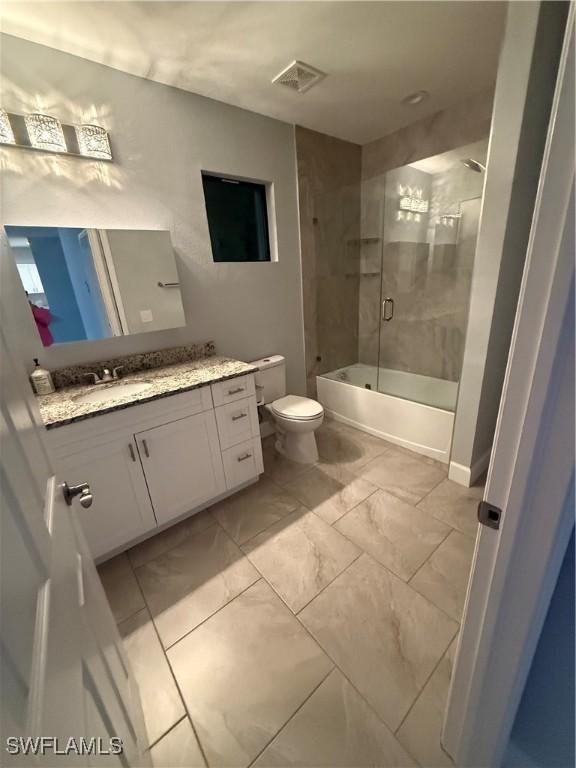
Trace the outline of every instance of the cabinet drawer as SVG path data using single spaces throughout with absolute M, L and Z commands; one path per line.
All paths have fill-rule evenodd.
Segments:
M 237 400 L 246 398 L 255 394 L 254 378 L 252 373 L 247 375 L 241 376 L 211 385 L 214 404 L 216 406 L 220 406 Z
M 260 438 L 256 437 L 237 445 L 222 452 L 223 463 L 227 489 L 232 489 L 245 482 L 257 478 L 259 474 L 263 472 L 263 468 L 261 444 Z
M 256 401 L 254 397 L 236 401 L 216 408 L 216 418 L 221 448 L 226 449 L 259 435 L 259 428 Z

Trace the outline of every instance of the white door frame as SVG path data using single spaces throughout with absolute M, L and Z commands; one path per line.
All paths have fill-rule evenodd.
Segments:
M 574 478 L 574 11 L 573 5 L 569 15 L 526 261 L 485 495 L 486 499 L 503 510 L 499 531 L 482 526 L 478 535 L 443 732 L 443 744 L 458 766 L 500 766 L 574 522 L 574 510 L 570 500 Z
M 125 334 L 125 330 L 122 326 L 116 299 L 116 294 L 113 286 L 109 268 L 110 263 L 107 257 L 101 241 L 101 236 L 99 231 L 94 229 L 88 229 L 84 230 L 89 240 L 92 257 L 108 319 L 113 336 L 121 336 Z

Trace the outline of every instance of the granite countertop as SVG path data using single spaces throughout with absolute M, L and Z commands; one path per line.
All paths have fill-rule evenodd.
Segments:
M 76 398 L 94 390 L 105 390 L 111 384 L 95 385 L 90 383 L 65 387 L 58 390 L 54 393 L 37 397 L 43 422 L 47 429 L 52 429 L 96 416 L 109 413 L 218 382 L 255 372 L 256 368 L 249 364 L 228 358 L 211 356 L 206 358 L 129 373 L 119 380 L 125 384 L 143 382 L 150 382 L 150 387 L 139 393 L 126 395 L 104 403 L 100 402 L 85 403 L 77 402 Z M 122 384 L 114 383 L 120 389 Z

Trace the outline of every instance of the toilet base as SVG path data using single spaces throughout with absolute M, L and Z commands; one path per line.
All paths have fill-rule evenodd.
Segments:
M 312 464 L 318 461 L 319 456 L 314 432 L 302 433 L 295 433 L 283 432 L 277 429 L 277 438 L 275 443 L 275 447 L 277 451 L 288 459 L 297 463 L 306 464 Z

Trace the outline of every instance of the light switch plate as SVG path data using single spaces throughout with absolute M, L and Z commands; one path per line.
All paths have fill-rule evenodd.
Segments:
M 153 322 L 153 314 L 151 310 L 149 309 L 145 309 L 147 310 L 140 310 L 140 315 L 141 321 L 142 323 L 146 323 Z

